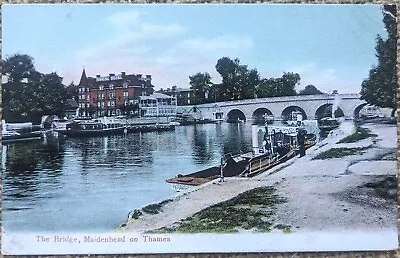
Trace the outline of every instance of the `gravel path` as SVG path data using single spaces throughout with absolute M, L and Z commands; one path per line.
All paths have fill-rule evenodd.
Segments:
M 118 230 L 142 233 L 146 231 L 166 226 L 188 217 L 205 208 L 215 204 L 229 199 L 243 192 L 260 186 L 271 185 L 275 186 L 279 195 L 288 199 L 287 203 L 279 204 L 276 212 L 274 224 L 290 225 L 293 231 L 311 231 L 351 229 L 396 229 L 396 202 L 385 200 L 374 195 L 373 189 L 363 186 L 367 183 L 378 181 L 387 176 L 393 176 L 397 175 L 396 150 L 397 146 L 396 125 L 378 125 L 370 124 L 362 125 L 378 135 L 376 144 L 369 138 L 352 144 L 336 144 L 337 141 L 350 134 L 353 127 L 351 123 L 345 122 L 337 131 L 325 140 L 307 151 L 307 155 L 302 158 L 296 157 L 285 163 L 280 165 L 265 173 L 251 179 L 241 178 L 226 178 L 224 182 L 220 183 L 216 180 L 181 194 L 176 197 L 173 202 L 168 203 L 162 207 L 162 212 L 154 215 L 144 214 L 137 220 L 130 220 L 125 227 Z M 334 147 L 358 147 L 373 146 L 361 155 L 348 156 L 346 159 L 312 160 L 317 154 Z

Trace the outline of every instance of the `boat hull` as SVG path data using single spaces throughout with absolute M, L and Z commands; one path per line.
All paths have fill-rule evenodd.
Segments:
M 30 133 L 25 133 L 18 135 L 3 135 L 2 138 L 2 143 L 9 143 L 20 142 L 29 141 L 40 140 L 41 138 L 41 137 L 40 133 L 32 132 Z
M 114 135 L 120 135 L 125 133 L 126 129 L 125 127 L 121 127 L 119 128 L 115 128 L 96 130 L 60 130 L 56 131 L 58 132 L 69 137 L 90 137 Z

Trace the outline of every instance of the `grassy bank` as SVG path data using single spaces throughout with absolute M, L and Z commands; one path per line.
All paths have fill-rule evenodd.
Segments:
M 374 134 L 371 134 L 370 130 L 359 126 L 360 125 L 356 125 L 354 133 L 338 141 L 338 143 L 351 143 L 355 142 L 371 137 L 375 137 L 378 135 Z
M 274 211 L 277 204 L 286 202 L 286 199 L 280 197 L 274 194 L 276 188 L 270 187 L 260 187 L 245 192 L 229 200 L 209 207 L 197 213 L 192 216 L 178 222 L 169 227 L 164 227 L 150 232 L 153 233 L 169 233 L 173 232 L 186 233 L 231 233 L 246 230 L 253 230 L 259 232 L 268 232 L 275 228 L 283 230 L 285 232 L 290 232 L 290 226 L 284 225 L 273 225 L 272 221 L 272 217 L 275 213 Z
M 370 148 L 368 147 L 359 147 L 357 148 L 333 148 L 321 153 L 320 153 L 313 158 L 311 159 L 313 160 L 322 159 L 320 160 L 335 158 L 340 158 L 351 155 L 360 155 L 364 153 L 366 149 Z

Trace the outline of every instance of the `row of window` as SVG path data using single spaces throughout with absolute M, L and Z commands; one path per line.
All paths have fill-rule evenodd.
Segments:
M 90 88 L 79 88 L 79 93 L 88 92 L 90 91 Z M 112 83 L 108 85 L 108 89 L 112 90 L 115 89 L 115 85 Z M 126 82 L 125 82 L 122 84 L 123 88 L 128 88 L 129 84 Z M 105 85 L 100 85 L 99 88 L 99 90 L 104 90 L 106 88 Z
M 88 100 L 90 99 L 90 95 L 79 95 L 79 99 L 82 100 L 88 99 Z M 116 94 L 114 93 L 109 93 L 108 95 L 108 99 L 114 99 L 116 96 Z M 98 95 L 98 99 L 105 99 L 105 94 L 103 93 L 99 93 Z M 123 96 L 124 98 L 128 98 L 129 96 L 129 92 L 123 92 Z
M 112 106 L 113 108 L 115 105 L 115 101 L 108 101 L 107 104 L 108 107 Z M 98 102 L 97 105 L 99 107 L 104 108 L 105 106 L 105 102 Z

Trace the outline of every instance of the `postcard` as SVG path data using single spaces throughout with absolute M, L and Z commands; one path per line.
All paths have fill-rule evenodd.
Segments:
M 397 134 L 396 5 L 211 4 L 207 5 L 170 4 L 94 5 L 77 4 L 19 5 L 5 4 L 2 8 L 3 69 L 2 74 L 2 254 L 19 255 L 270 252 L 367 251 L 392 250 L 398 249 L 397 208 Z

